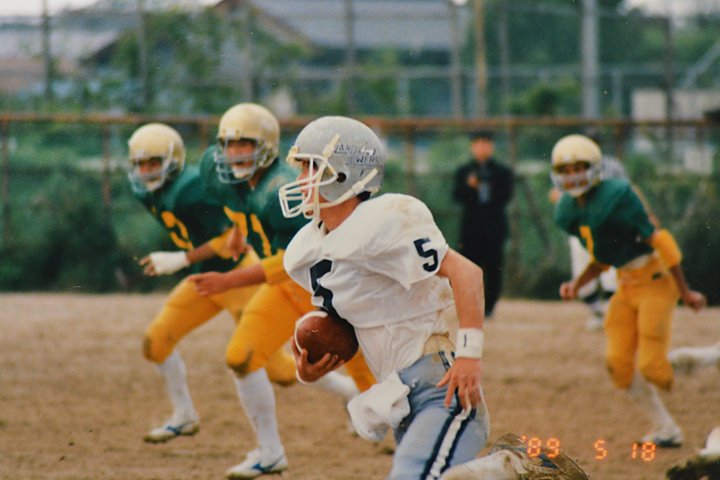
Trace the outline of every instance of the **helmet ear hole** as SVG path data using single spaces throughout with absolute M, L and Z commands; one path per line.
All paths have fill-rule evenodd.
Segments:
M 339 174 L 338 172 L 337 181 L 339 183 L 343 183 L 347 178 L 346 174 L 342 172 L 340 172 Z

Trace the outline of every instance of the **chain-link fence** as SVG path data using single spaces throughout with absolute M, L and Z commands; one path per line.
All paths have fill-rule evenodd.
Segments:
M 694 287 L 706 290 L 713 302 L 720 301 L 720 237 L 714 217 L 720 208 L 717 146 L 719 125 L 706 121 L 666 122 L 637 122 L 618 120 L 588 122 L 577 119 L 517 119 L 474 121 L 459 121 L 415 118 L 403 120 L 365 117 L 386 142 L 389 157 L 384 190 L 413 194 L 428 204 L 452 247 L 457 245 L 461 208 L 451 199 L 454 170 L 470 159 L 467 132 L 477 128 L 491 128 L 497 131 L 496 158 L 512 167 L 516 177 L 515 195 L 509 209 L 512 235 L 507 245 L 505 295 L 539 298 L 556 298 L 558 284 L 570 275 L 566 237 L 553 224 L 553 206 L 550 201 L 549 154 L 557 138 L 593 126 L 599 131 L 603 152 L 620 158 L 633 182 L 639 186 L 659 220 L 676 236 L 684 252 L 688 278 Z M 0 115 L 0 253 L 0 290 L 64 290 L 80 288 L 86 291 L 147 290 L 167 285 L 171 280 L 143 279 L 136 259 L 157 248 L 172 248 L 163 230 L 133 197 L 126 176 L 127 139 L 139 125 L 152 121 L 167 122 L 181 133 L 188 149 L 188 163 L 197 162 L 205 148 L 214 140 L 218 117 L 140 117 L 44 115 Z M 298 132 L 310 119 L 282 119 L 281 160 Z

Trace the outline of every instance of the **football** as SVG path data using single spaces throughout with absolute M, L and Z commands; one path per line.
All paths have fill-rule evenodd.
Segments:
M 308 359 L 310 363 L 316 363 L 327 353 L 338 356 L 342 361 L 348 361 L 357 353 L 358 343 L 354 329 L 348 322 L 343 319 L 333 316 L 322 310 L 318 310 L 309 313 L 300 318 L 296 323 L 295 334 L 295 342 L 299 349 L 306 349 L 308 353 Z

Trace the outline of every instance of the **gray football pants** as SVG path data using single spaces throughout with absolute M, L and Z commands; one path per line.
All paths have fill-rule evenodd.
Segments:
M 410 408 L 410 413 L 393 432 L 397 445 L 389 480 L 434 480 L 439 478 L 442 472 L 451 466 L 474 459 L 485 445 L 489 437 L 489 416 L 485 403 L 480 404 L 475 410 L 464 412 L 456 396 L 449 410 L 444 407 L 446 388 L 439 388 L 435 386 L 449 369 L 451 360 L 446 352 L 440 352 L 423 356 L 411 366 L 398 373 L 403 383 L 411 388 L 408 397 Z

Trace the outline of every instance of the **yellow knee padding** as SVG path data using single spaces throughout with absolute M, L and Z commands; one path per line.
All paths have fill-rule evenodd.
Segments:
M 670 232 L 665 229 L 660 229 L 650 242 L 650 244 L 658 253 L 663 263 L 669 268 L 679 265 L 682 259 L 682 254 L 679 247 Z
M 608 373 L 615 387 L 619 389 L 625 389 L 629 387 L 632 382 L 634 374 L 634 366 L 622 364 L 621 363 L 613 364 L 616 363 L 608 359 L 606 365 Z
M 165 343 L 154 341 L 152 337 L 147 334 L 143 340 L 143 355 L 147 361 L 159 364 L 164 362 L 174 350 L 174 344 Z

